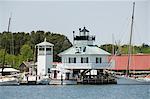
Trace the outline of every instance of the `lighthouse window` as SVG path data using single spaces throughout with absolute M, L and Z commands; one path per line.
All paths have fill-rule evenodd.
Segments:
M 81 57 L 81 63 L 88 63 L 88 57 Z
M 52 54 L 51 49 L 52 48 L 46 48 L 46 53 L 47 55 L 51 55 Z
M 100 57 L 96 57 L 96 63 L 102 63 L 102 58 Z
M 46 51 L 51 51 L 51 48 L 46 48 Z
M 76 58 L 74 56 L 73 58 L 69 57 L 69 63 L 76 63 Z
M 44 55 L 44 50 L 46 49 L 43 47 L 39 47 L 39 55 Z
M 39 48 L 40 51 L 44 51 L 44 48 Z

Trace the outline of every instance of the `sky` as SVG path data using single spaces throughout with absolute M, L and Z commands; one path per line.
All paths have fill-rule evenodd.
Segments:
M 72 31 L 75 31 L 76 35 L 78 35 L 78 30 L 79 28 L 83 28 L 84 26 L 89 30 L 91 35 L 95 35 L 96 36 L 96 40 L 95 44 L 99 45 L 108 43 L 121 42 L 121 44 L 125 44 L 129 42 L 129 37 L 131 24 L 132 6 L 132 2 L 133 0 L 93 0 L 95 1 L 89 0 L 69 0 L 71 1 L 58 0 L 52 1 L 54 0 L 0 0 L 0 32 L 7 31 L 8 19 L 11 15 L 12 17 L 10 31 L 15 32 L 28 32 L 40 30 L 48 31 L 63 34 L 67 36 L 72 43 L 73 40 Z M 133 37 L 133 44 L 134 44 L 138 45 L 143 43 L 150 44 L 150 0 L 135 0 L 133 1 L 136 1 L 135 12 L 134 28 Z

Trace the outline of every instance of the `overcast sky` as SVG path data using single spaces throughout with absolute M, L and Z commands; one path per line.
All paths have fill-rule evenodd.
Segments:
M 81 28 L 85 26 L 89 30 L 91 35 L 96 35 L 96 40 L 95 44 L 99 44 L 98 45 L 107 43 L 111 43 L 113 42 L 112 37 L 113 34 L 116 42 L 120 40 L 122 44 L 128 42 L 129 40 L 130 26 L 131 22 L 132 6 L 132 1 L 130 0 L 99 0 L 95 1 L 85 0 L 80 1 L 80 0 L 76 1 L 72 0 L 70 1 L 56 0 L 58 1 L 46 0 L 31 0 L 33 1 L 25 0 L 19 0 L 21 1 L 13 0 L 0 0 L 0 32 L 7 31 L 8 19 L 10 17 L 10 13 L 12 13 L 12 18 L 10 31 L 15 32 L 28 32 L 39 30 L 49 31 L 54 32 L 61 33 L 65 35 L 72 41 L 72 31 L 75 31 L 77 35 L 78 33 L 78 28 Z M 135 0 L 136 2 L 135 13 L 133 42 L 134 44 L 138 44 L 145 43 L 150 44 L 150 1 L 148 0 Z

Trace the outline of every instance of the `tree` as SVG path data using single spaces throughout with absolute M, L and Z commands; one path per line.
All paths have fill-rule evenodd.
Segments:
M 147 48 L 150 47 L 148 44 L 143 43 L 142 46 L 143 48 Z
M 30 46 L 26 44 L 22 46 L 20 50 L 20 53 L 23 60 L 24 61 L 32 60 L 33 58 L 33 52 Z
M 4 55 L 5 51 L 6 50 L 2 49 L 0 51 L 0 66 L 1 68 L 4 60 Z

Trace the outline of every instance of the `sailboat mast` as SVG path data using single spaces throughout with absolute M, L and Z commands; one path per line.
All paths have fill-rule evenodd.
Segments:
M 126 72 L 126 76 L 130 75 L 129 74 L 129 70 L 131 62 L 131 56 L 132 50 L 131 49 L 132 45 L 131 47 L 132 42 L 133 28 L 134 18 L 135 6 L 135 2 L 133 2 L 133 5 L 132 18 L 131 26 L 130 37 L 128 51 L 128 62 Z
M 12 32 L 11 34 L 12 38 L 11 41 L 12 39 L 11 46 L 11 54 L 14 55 L 15 55 L 14 44 L 14 36 Z M 8 28 L 10 28 L 10 24 L 12 19 L 12 12 L 11 15 L 9 19 L 9 23 Z M 14 60 L 13 58 L 12 66 L 14 66 Z M 9 32 L 9 29 L 8 30 Z
M 112 44 L 113 42 L 112 47 L 112 55 L 116 54 L 115 53 L 115 49 L 114 38 L 114 34 L 112 34 Z
M 10 16 L 9 20 L 7 32 L 9 32 L 10 28 L 11 17 Z
M 4 52 L 3 60 L 2 67 L 2 76 L 4 76 L 4 68 L 5 66 L 4 67 L 5 63 L 6 50 L 6 42 L 4 42 L 4 47 L 5 45 Z M 9 34 L 10 30 L 9 32 L 10 28 L 11 16 L 9 19 L 7 31 Z M 7 39 L 6 37 L 5 39 Z

